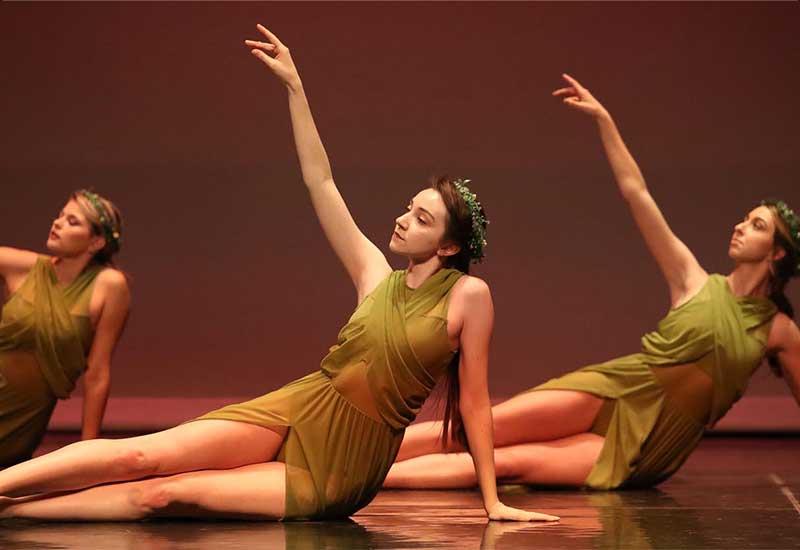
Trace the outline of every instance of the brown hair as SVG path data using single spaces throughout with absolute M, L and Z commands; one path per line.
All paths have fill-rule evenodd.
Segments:
M 448 214 L 445 229 L 444 240 L 452 242 L 460 247 L 459 252 L 446 258 L 444 266 L 456 269 L 468 275 L 471 258 L 469 246 L 472 235 L 472 217 L 468 206 L 453 183 L 453 179 L 446 175 L 430 177 L 429 186 L 438 192 L 443 200 Z M 460 389 L 458 372 L 461 353 L 457 352 L 449 364 L 442 389 L 446 396 L 441 441 L 446 450 L 450 438 L 461 444 L 464 448 L 468 448 L 467 437 L 459 407 Z M 481 206 L 481 213 L 485 215 Z
M 779 201 L 770 199 L 762 201 L 762 205 L 767 207 L 772 214 L 775 224 L 774 245 L 783 249 L 785 253 L 783 257 L 773 262 L 770 271 L 771 275 L 769 283 L 769 299 L 776 305 L 777 309 L 789 317 L 794 319 L 794 308 L 785 294 L 785 288 L 791 278 L 797 276 L 800 259 L 800 254 L 793 241 L 789 226 L 781 215 L 777 206 Z M 781 371 L 777 356 L 772 355 L 767 358 L 771 368 L 776 375 L 781 376 Z
M 113 256 L 120 251 L 120 239 L 122 232 L 122 216 L 118 208 L 107 198 L 97 195 L 98 202 L 102 210 L 102 215 L 108 222 L 106 228 L 101 221 L 101 213 L 94 204 L 86 195 L 92 191 L 81 189 L 70 194 L 70 200 L 74 200 L 78 204 L 89 223 L 93 234 L 104 237 L 106 241 L 105 246 L 94 255 L 93 261 L 102 265 L 114 267 Z M 108 237 L 110 233 L 116 233 L 120 237 L 113 239 Z

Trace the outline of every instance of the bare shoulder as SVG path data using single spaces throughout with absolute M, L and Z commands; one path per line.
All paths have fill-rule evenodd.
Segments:
M 794 320 L 784 313 L 779 311 L 774 317 L 770 330 L 767 348 L 772 351 L 783 351 L 789 349 L 800 347 L 800 329 Z
M 96 283 L 104 292 L 108 296 L 125 297 L 129 296 L 130 292 L 128 280 L 124 273 L 116 269 L 108 267 L 102 270 L 97 276 Z
M 0 247 L 0 275 L 4 276 L 25 273 L 31 269 L 36 262 L 39 255 L 33 251 L 19 249 L 8 247 Z
M 489 285 L 481 278 L 469 275 L 464 275 L 454 285 L 452 291 L 451 301 L 460 301 L 471 304 L 491 304 L 491 293 Z

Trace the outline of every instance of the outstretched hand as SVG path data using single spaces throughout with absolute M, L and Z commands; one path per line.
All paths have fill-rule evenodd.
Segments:
M 524 522 L 537 521 L 558 521 L 561 517 L 540 513 L 527 511 L 510 507 L 498 501 L 492 508 L 487 511 L 490 520 L 503 521 L 520 521 Z
M 293 88 L 299 86 L 300 82 L 299 74 L 292 59 L 288 48 L 274 34 L 261 24 L 257 24 L 257 30 L 267 38 L 267 42 L 251 40 L 245 40 L 245 45 L 251 48 L 251 53 L 260 60 L 286 85 Z
M 562 74 L 563 78 L 571 85 L 569 86 L 555 90 L 551 95 L 563 98 L 563 103 L 577 110 L 597 118 L 608 115 L 607 111 L 599 101 L 584 87 L 575 79 L 566 74 Z

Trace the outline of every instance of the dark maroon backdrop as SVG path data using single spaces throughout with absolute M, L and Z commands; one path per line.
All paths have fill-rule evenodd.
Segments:
M 293 50 L 340 187 L 362 229 L 386 251 L 393 220 L 430 173 L 444 171 L 471 178 L 492 219 L 487 261 L 475 271 L 491 283 L 497 314 L 491 369 L 492 393 L 505 396 L 569 369 L 637 350 L 639 335 L 652 327 L 668 305 L 666 289 L 617 194 L 591 121 L 566 109 L 550 96 L 564 70 L 580 78 L 611 109 L 670 223 L 710 271 L 728 270 L 726 247 L 733 224 L 761 197 L 778 195 L 800 208 L 798 181 L 800 50 L 797 46 L 800 12 L 797 4 L 558 4 L 520 3 L 74 4 L 6 3 L 0 4 L 2 122 L 0 242 L 41 251 L 51 217 L 71 189 L 90 185 L 117 201 L 127 217 L 122 266 L 133 276 L 135 300 L 130 322 L 114 363 L 114 396 L 253 396 L 315 369 L 354 305 L 355 292 L 321 235 L 301 182 L 289 128 L 285 92 L 241 43 L 260 21 L 270 25 Z M 756 376 L 755 394 L 786 393 L 765 369 Z M 797 283 L 790 294 L 800 307 Z

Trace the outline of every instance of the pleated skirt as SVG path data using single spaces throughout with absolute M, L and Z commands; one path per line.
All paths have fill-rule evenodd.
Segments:
M 286 507 L 284 520 L 304 520 L 345 518 L 368 504 L 379 490 L 398 452 L 404 431 L 395 429 L 365 414 L 335 388 L 327 375 L 319 370 L 266 395 L 243 403 L 230 405 L 204 415 L 195 420 L 218 419 L 245 422 L 269 428 L 289 428 L 276 460 L 286 464 Z
M 19 350 L 0 352 L 0 468 L 5 468 L 31 458 L 33 453 L 42 440 L 56 402 L 56 398 L 43 376 L 37 360 L 31 352 Z
M 537 386 L 527 391 L 554 390 L 570 390 L 590 393 L 606 400 L 591 430 L 605 437 L 605 441 L 597 461 L 585 481 L 586 487 L 605 490 L 627 487 L 651 487 L 666 480 L 678 470 L 698 444 L 704 432 L 704 425 L 673 402 L 641 354 L 634 354 L 596 365 L 589 366 Z

